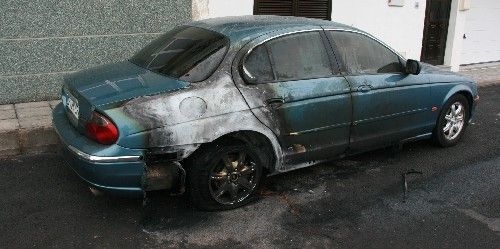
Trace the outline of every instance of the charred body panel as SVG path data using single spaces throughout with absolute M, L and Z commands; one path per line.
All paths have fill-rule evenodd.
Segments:
M 122 106 L 104 111 L 107 115 L 118 122 L 123 123 L 122 134 L 117 144 L 129 148 L 146 148 L 153 150 L 160 151 L 165 154 L 174 153 L 178 155 L 177 161 L 185 159 L 197 149 L 202 144 L 211 142 L 225 135 L 240 131 L 250 131 L 257 132 L 265 136 L 271 144 L 275 155 L 275 165 L 269 170 L 271 173 L 280 168 L 282 155 L 281 148 L 274 134 L 253 115 L 241 94 L 235 86 L 232 77 L 228 74 L 236 51 L 242 47 L 237 43 L 232 44 L 224 60 L 215 72 L 205 81 L 190 84 L 188 87 L 174 91 L 156 95 L 139 97 L 126 102 Z

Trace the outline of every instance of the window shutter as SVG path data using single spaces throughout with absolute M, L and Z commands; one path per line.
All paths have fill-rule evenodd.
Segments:
M 257 15 L 274 15 L 289 16 L 293 16 L 293 5 L 294 0 L 255 0 L 254 5 L 254 14 Z
M 331 0 L 299 0 L 298 2 L 297 15 L 296 13 L 297 16 L 320 19 L 331 20 L 331 5 L 330 7 Z
M 329 20 L 331 20 L 331 0 L 254 0 L 254 15 L 273 15 L 292 16 L 296 16 Z

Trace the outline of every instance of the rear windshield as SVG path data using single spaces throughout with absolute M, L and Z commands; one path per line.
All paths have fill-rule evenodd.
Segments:
M 195 82 L 202 81 L 209 77 L 216 69 L 224 57 L 230 40 L 218 33 L 201 28 L 186 26 L 181 26 L 170 31 L 162 35 L 134 55 L 130 60 L 134 64 L 152 71 L 158 73 L 189 82 Z

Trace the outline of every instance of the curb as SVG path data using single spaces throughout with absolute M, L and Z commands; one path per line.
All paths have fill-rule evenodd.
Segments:
M 44 101 L 40 102 L 21 103 L 12 105 L 0 105 L 0 157 L 27 154 L 49 153 L 56 152 L 59 148 L 60 142 L 58 136 L 52 126 L 52 108 L 60 102 L 58 101 Z
M 0 156 L 8 156 L 24 154 L 53 153 L 58 151 L 60 142 L 56 133 L 52 127 L 39 127 L 31 129 L 19 129 L 8 131 L 0 132 Z
M 19 142 L 20 154 L 35 154 L 42 153 L 57 152 L 60 144 L 59 138 L 53 127 L 42 127 L 29 130 L 30 129 L 20 129 L 18 133 L 19 135 Z
M 484 87 L 492 86 L 496 85 L 500 85 L 500 79 L 496 80 L 487 80 L 480 82 L 477 83 L 479 88 Z

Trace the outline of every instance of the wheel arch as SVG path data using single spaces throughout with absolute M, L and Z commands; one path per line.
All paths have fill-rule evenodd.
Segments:
M 468 119 L 470 120 L 473 110 L 472 106 L 473 102 L 473 95 L 470 90 L 463 86 L 457 85 L 447 92 L 446 96 L 443 100 L 439 113 L 436 120 L 436 124 L 433 130 L 433 135 L 432 137 L 435 144 L 442 147 L 449 147 L 455 145 L 460 139 L 467 125 L 468 120 L 464 120 L 464 122 L 457 139 L 457 137 L 445 138 L 445 135 L 442 129 L 444 124 L 444 115 L 448 112 L 450 105 L 458 98 L 464 101 L 463 98 L 465 98 L 465 101 L 468 102 L 469 107 L 467 111 L 466 115 L 469 114 Z
M 255 130 L 245 129 L 246 130 L 241 130 L 229 132 L 216 138 L 209 142 L 201 144 L 198 148 L 189 155 L 185 160 L 190 160 L 190 158 L 194 156 L 208 146 L 212 146 L 217 143 L 224 143 L 230 141 L 238 142 L 248 144 L 246 143 L 250 143 L 261 148 L 263 148 L 270 157 L 271 161 L 269 165 L 265 168 L 268 173 L 273 173 L 277 171 L 282 163 L 282 150 L 278 142 L 276 137 L 270 135 L 260 131 Z
M 441 106 L 444 106 L 447 101 L 453 96 L 459 94 L 464 96 L 468 100 L 469 108 L 468 112 L 470 118 L 472 115 L 473 95 L 472 90 L 467 87 L 468 86 L 463 85 L 459 84 L 461 85 L 457 85 L 448 91 L 448 93 L 441 104 Z
M 464 96 L 466 97 L 468 102 L 469 108 L 468 113 L 469 111 L 469 117 L 473 116 L 471 115 L 473 102 L 473 97 L 471 92 L 463 90 L 457 92 L 454 94 L 459 94 Z

